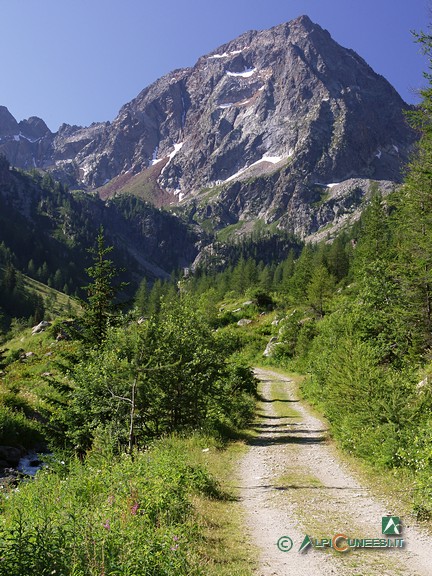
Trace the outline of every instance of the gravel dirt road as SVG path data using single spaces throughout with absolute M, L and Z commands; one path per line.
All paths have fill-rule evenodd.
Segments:
M 385 501 L 374 498 L 367 487 L 360 484 L 346 464 L 341 462 L 334 446 L 329 442 L 326 427 L 320 420 L 313 416 L 307 406 L 298 400 L 294 381 L 269 370 L 256 369 L 255 373 L 260 382 L 261 397 L 255 427 L 257 434 L 242 462 L 240 473 L 241 499 L 245 508 L 249 533 L 260 554 L 257 576 L 325 576 L 330 575 L 355 576 L 432 576 L 432 538 L 410 519 L 401 518 L 402 534 L 391 536 L 382 534 L 382 516 L 398 516 L 398 509 L 390 509 Z M 301 553 L 299 549 L 307 534 L 313 539 L 331 539 L 339 533 L 353 540 L 387 540 L 404 539 L 403 547 L 381 548 L 351 548 L 345 552 L 309 546 Z M 290 551 L 281 551 L 276 544 L 284 536 L 290 538 L 282 543 Z M 347 541 L 342 536 L 334 542 L 338 548 L 345 548 Z

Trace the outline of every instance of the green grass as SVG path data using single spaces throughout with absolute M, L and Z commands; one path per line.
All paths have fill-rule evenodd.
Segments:
M 198 434 L 187 438 L 172 436 L 156 442 L 148 450 L 135 452 L 133 459 L 128 455 L 115 456 L 110 449 L 110 438 L 100 437 L 84 463 L 74 459 L 69 465 L 55 459 L 31 482 L 20 485 L 19 490 L 10 488 L 0 493 L 0 552 L 2 557 L 0 576 L 26 576 L 58 573 L 64 576 L 131 576 L 139 573 L 154 576 L 251 576 L 255 565 L 253 549 L 244 541 L 242 505 L 238 502 L 233 469 L 246 448 L 239 442 L 224 448 L 213 439 Z
M 281 418 L 300 419 L 301 415 L 296 409 L 292 407 L 290 402 L 287 402 L 288 396 L 286 391 L 287 383 L 280 381 L 279 382 L 275 376 L 271 389 L 270 398 L 275 415 Z M 269 368 L 265 368 L 273 371 L 273 368 Z M 290 374 L 290 380 L 292 377 Z M 284 375 L 287 376 L 286 372 Z
M 253 230 L 253 231 L 257 233 L 262 232 L 266 232 L 270 233 L 277 234 L 278 230 L 278 226 L 276 221 L 270 224 L 268 224 L 262 219 L 256 219 L 254 223 Z
M 229 225 L 223 228 L 222 230 L 218 231 L 216 235 L 219 242 L 225 242 L 231 239 L 235 234 L 238 231 L 243 227 L 244 223 L 244 222 L 240 221 L 239 222 Z
M 412 473 L 403 468 L 397 468 L 386 470 L 374 467 L 371 463 L 357 458 L 344 451 L 338 451 L 338 457 L 344 464 L 350 468 L 359 479 L 360 483 L 369 487 L 372 496 L 377 499 L 385 502 L 388 509 L 394 511 L 394 514 L 400 516 L 404 524 L 410 524 L 418 521 L 416 515 L 413 511 L 413 499 L 416 488 L 416 482 Z M 432 519 L 419 522 L 432 536 Z
M 148 452 L 135 453 L 134 460 L 127 456 L 116 458 L 105 448 L 95 449 L 84 464 L 76 460 L 66 466 L 54 461 L 55 472 L 49 468 L 41 471 L 34 482 L 20 485 L 19 490 L 6 493 L 0 503 L 2 508 L 1 529 L 4 539 L 0 544 L 2 559 L 0 575 L 21 576 L 58 573 L 64 575 L 84 574 L 88 576 L 145 574 L 188 575 L 202 574 L 199 559 L 193 545 L 200 537 L 191 502 L 192 493 L 211 494 L 215 487 L 212 479 L 202 468 L 188 464 L 186 453 L 178 443 L 175 447 L 168 442 L 157 444 Z
M 46 331 L 32 336 L 31 329 L 27 329 L 3 345 L 7 350 L 5 357 L 10 363 L 4 368 L 0 378 L 0 444 L 20 445 L 30 449 L 45 436 L 44 423 L 52 408 L 48 398 L 60 398 L 50 383 L 52 379 L 61 381 L 64 377 L 59 370 L 57 363 L 60 359 L 62 353 L 74 352 L 77 347 L 77 342 L 56 342 L 52 331 L 49 327 Z
M 24 283 L 25 287 L 43 298 L 45 307 L 49 315 L 54 318 L 57 316 L 61 316 L 65 314 L 65 311 L 70 310 L 70 313 L 76 313 L 82 308 L 76 300 L 65 294 L 38 281 L 27 276 L 24 276 Z
M 238 483 L 236 473 L 239 461 L 248 449 L 242 441 L 231 442 L 223 449 L 211 448 L 207 453 L 203 453 L 207 468 L 213 476 L 217 478 L 222 491 L 225 495 L 225 499 L 205 499 L 201 497 L 196 501 L 197 510 L 200 516 L 203 529 L 204 539 L 201 550 L 205 563 L 205 573 L 210 576 L 252 576 L 256 567 L 256 552 L 245 533 L 245 513 L 241 503 L 238 498 L 239 494 Z
M 217 198 L 224 188 L 224 185 L 218 185 L 208 188 L 201 189 L 198 193 L 197 196 L 200 202 L 199 205 L 203 209 L 207 204 L 208 202 L 215 198 Z
M 302 470 L 289 470 L 277 478 L 276 483 L 279 487 L 283 487 L 285 489 L 297 489 L 304 488 L 302 489 L 324 487 L 320 480 L 313 475 L 309 474 Z

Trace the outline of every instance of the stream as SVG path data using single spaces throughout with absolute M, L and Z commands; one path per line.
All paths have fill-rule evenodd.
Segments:
M 40 459 L 40 454 L 32 450 L 22 457 L 19 462 L 17 468 L 18 472 L 24 475 L 30 476 L 34 476 L 38 470 L 39 470 L 45 465 Z

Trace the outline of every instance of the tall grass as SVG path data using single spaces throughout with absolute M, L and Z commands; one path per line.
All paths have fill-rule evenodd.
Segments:
M 32 481 L 21 483 L 19 487 L 1 495 L 0 544 L 0 576 L 40 576 L 56 574 L 64 576 L 190 576 L 202 574 L 195 544 L 202 537 L 191 505 L 193 494 L 218 495 L 217 484 L 201 465 L 188 463 L 187 451 L 184 444 L 161 440 L 146 452 L 137 452 L 133 458 L 124 454 L 116 458 L 100 442 L 85 461 L 74 460 L 68 465 L 55 460 Z

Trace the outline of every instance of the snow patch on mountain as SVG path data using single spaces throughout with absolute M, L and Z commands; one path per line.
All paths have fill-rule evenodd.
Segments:
M 256 72 L 256 68 L 248 68 L 250 69 L 244 68 L 246 69 L 242 72 L 232 72 L 228 71 L 225 73 L 229 76 L 234 77 L 239 77 L 248 78 L 252 76 Z
M 164 159 L 159 159 L 157 158 L 158 154 L 158 150 L 159 148 L 160 147 L 156 146 L 153 152 L 152 158 L 150 161 L 150 165 L 153 166 L 162 161 Z
M 225 52 L 222 54 L 217 54 L 209 56 L 208 59 L 216 59 L 227 58 L 231 56 L 240 54 L 243 51 L 241 50 L 236 50 L 229 52 Z
M 251 168 L 256 166 L 262 163 L 269 163 L 276 164 L 282 161 L 285 158 L 282 156 L 267 156 L 265 153 L 262 158 L 248 166 L 246 166 L 230 177 L 222 182 L 226 183 L 230 182 L 238 178 Z
M 174 146 L 174 150 L 170 153 L 168 157 L 168 161 L 164 167 L 162 171 L 162 173 L 164 172 L 178 152 L 180 151 L 184 143 L 185 142 L 181 142 L 179 143 L 175 143 Z

